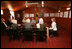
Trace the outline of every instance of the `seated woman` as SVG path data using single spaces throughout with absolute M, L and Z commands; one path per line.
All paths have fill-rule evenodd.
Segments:
M 30 23 L 30 19 L 28 19 L 30 18 L 26 19 L 26 23 L 24 24 L 25 30 L 31 30 L 32 28 L 32 24 Z
M 14 39 L 18 39 L 18 41 L 20 37 L 19 28 L 17 22 L 17 20 L 13 19 L 10 21 L 12 22 L 11 29 L 9 35 L 10 39 L 9 37 L 9 40 Z
M 55 35 L 56 37 L 57 27 L 55 18 L 51 18 L 52 24 L 51 22 L 51 27 L 49 29 L 49 35 L 50 37 L 52 33 L 54 37 Z
M 1 18 L 1 31 L 3 35 L 5 34 L 7 27 L 8 27 L 4 18 Z
M 33 17 L 31 22 L 32 26 L 33 28 L 36 22 Z
M 33 36 L 32 29 L 32 24 L 30 23 L 30 19 L 28 19 L 30 18 L 26 19 L 26 23 L 24 24 L 24 28 L 22 32 L 23 32 L 22 40 L 24 41 L 25 40 L 29 41 L 27 40 L 33 40 Z

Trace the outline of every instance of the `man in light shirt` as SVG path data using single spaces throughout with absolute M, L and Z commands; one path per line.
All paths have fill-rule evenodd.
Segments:
M 2 18 L 2 22 L 5 26 L 6 28 L 7 26 L 5 22 L 5 20 L 6 19 Z

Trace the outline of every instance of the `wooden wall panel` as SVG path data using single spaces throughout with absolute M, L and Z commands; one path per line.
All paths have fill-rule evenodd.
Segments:
M 42 13 L 49 12 L 57 12 L 55 10 L 51 10 L 47 8 L 42 9 L 44 8 L 36 8 L 36 11 L 35 8 L 30 8 L 28 9 L 23 10 L 26 12 L 22 13 L 24 12 L 20 10 L 21 11 L 15 11 L 15 17 L 18 21 L 18 23 L 22 23 L 23 15 L 23 14 L 28 13 L 33 13 L 37 12 L 41 13 L 44 12 Z M 56 16 L 56 21 L 58 25 L 65 29 L 65 31 L 71 32 L 71 19 L 69 18 L 65 18 L 61 17 L 63 18 L 57 17 Z M 4 14 L 0 16 L 6 19 L 6 22 L 10 16 L 10 13 L 8 9 L 4 9 L 6 10 L 3 10 Z M 50 21 L 51 17 L 45 17 L 43 18 L 45 23 L 46 23 L 47 26 L 50 26 L 51 24 L 51 19 Z M 18 15 L 16 14 L 20 14 L 20 17 L 18 19 Z M 30 17 L 30 19 L 31 19 L 31 18 Z
M 3 18 L 7 21 L 10 17 L 10 13 L 8 9 L 4 9 L 6 10 L 3 10 L 3 15 L 1 15 L 1 18 Z
M 71 19 L 67 18 L 56 18 L 56 21 L 59 26 L 61 26 L 61 29 L 62 27 L 65 31 L 70 32 L 71 32 Z

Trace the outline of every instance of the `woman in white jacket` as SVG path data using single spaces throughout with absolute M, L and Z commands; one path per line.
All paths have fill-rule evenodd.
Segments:
M 55 36 L 57 32 L 57 26 L 55 18 L 51 18 L 52 24 L 51 22 L 51 27 L 49 29 L 50 33 L 49 31 L 49 35 L 53 34 L 53 36 Z

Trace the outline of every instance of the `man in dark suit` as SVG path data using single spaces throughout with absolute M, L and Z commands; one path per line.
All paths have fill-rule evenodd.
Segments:
M 6 23 L 5 24 L 5 19 L 3 17 L 1 20 L 1 31 L 4 36 L 5 31 L 6 33 L 6 28 L 8 27 Z
M 11 26 L 11 32 L 10 39 L 13 38 L 14 39 L 18 39 L 19 41 L 20 37 L 20 36 L 18 24 L 14 24 L 14 22 Z M 12 38 L 12 36 L 13 36 L 13 37 Z
M 8 19 L 6 24 L 8 25 L 6 26 L 11 26 L 12 24 L 11 20 L 9 19 Z
M 13 38 L 14 39 L 18 39 L 19 41 L 20 37 L 19 28 L 17 22 L 14 22 L 18 20 L 12 19 L 11 30 L 11 32 L 9 36 L 10 37 L 9 40 L 11 40 Z M 12 37 L 12 36 L 13 36 L 14 37 Z

